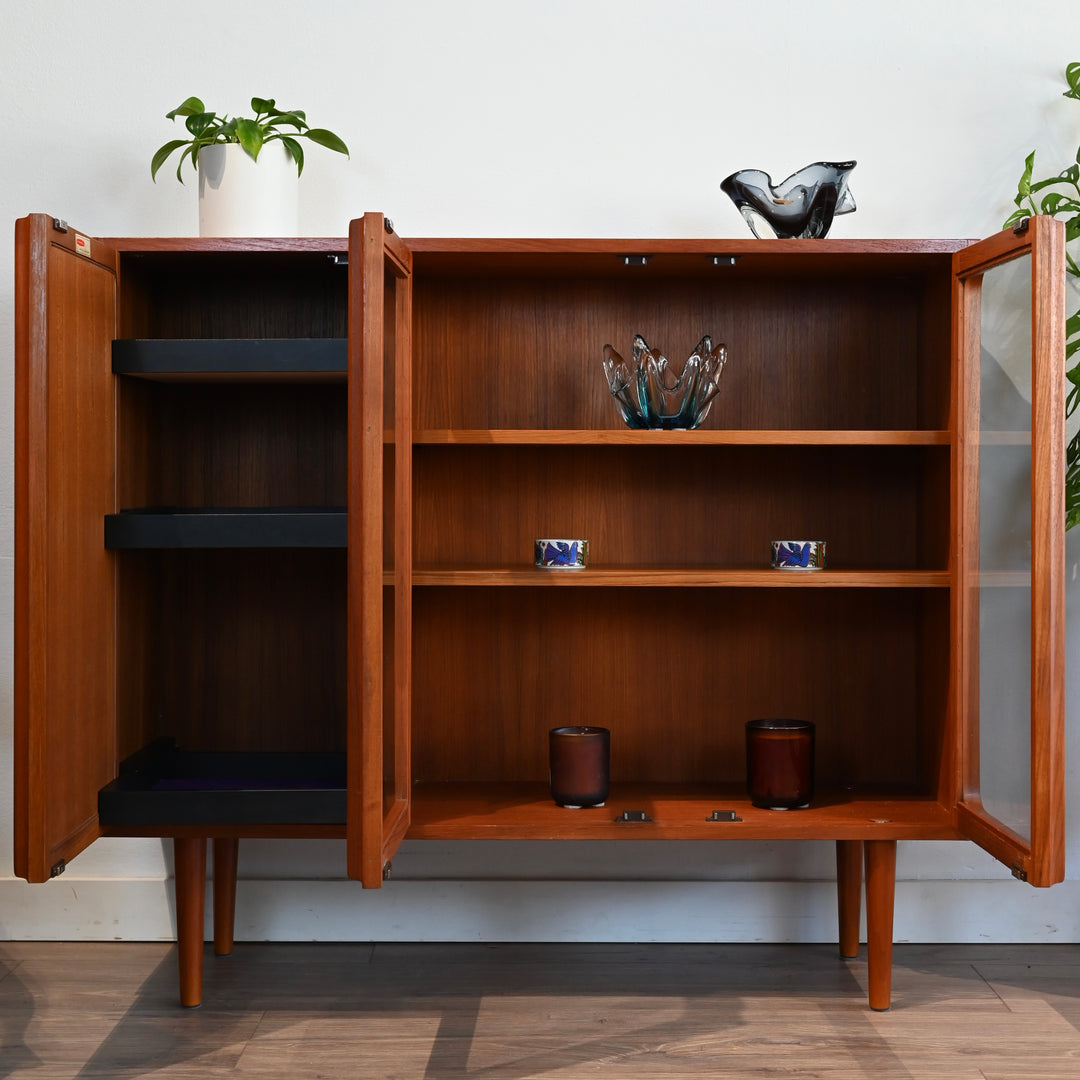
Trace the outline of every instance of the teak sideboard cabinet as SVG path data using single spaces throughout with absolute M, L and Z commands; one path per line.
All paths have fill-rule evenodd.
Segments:
M 970 838 L 1035 886 L 1063 877 L 1064 233 L 1047 218 L 982 241 L 873 241 L 400 239 L 380 213 L 352 221 L 348 239 L 94 239 L 42 214 L 16 223 L 15 845 L 17 874 L 43 882 L 100 835 L 174 837 L 182 1002 L 200 1001 L 206 844 L 214 841 L 216 947 L 229 950 L 238 839 L 245 837 L 345 838 L 348 874 L 377 888 L 402 838 L 835 840 L 841 953 L 856 953 L 865 862 L 870 1006 L 888 1008 L 896 840 Z M 730 350 L 719 399 L 698 431 L 629 431 L 618 417 L 599 364 L 605 342 L 626 350 L 637 332 L 678 362 L 706 332 Z M 769 715 L 813 719 L 817 728 L 816 795 L 808 810 L 756 810 L 745 792 L 744 722 Z M 586 722 L 610 728 L 612 791 L 605 808 L 557 808 L 547 793 L 547 729 Z M 588 537 L 591 565 L 579 574 L 535 570 L 532 541 L 541 536 Z M 816 574 L 770 570 L 772 539 L 826 539 L 829 566 Z

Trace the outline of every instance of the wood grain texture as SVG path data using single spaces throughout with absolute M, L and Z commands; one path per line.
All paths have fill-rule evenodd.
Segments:
M 563 572 L 517 566 L 501 568 L 450 567 L 437 569 L 418 567 L 413 574 L 413 584 L 427 586 L 496 586 L 542 588 L 582 588 L 627 587 L 663 588 L 754 588 L 807 590 L 845 588 L 949 588 L 949 577 L 946 571 L 920 570 L 897 571 L 869 570 L 829 570 L 800 574 L 757 569 L 728 569 L 652 567 L 592 568 L 584 572 Z
M 235 904 L 238 866 L 239 840 L 235 837 L 213 839 L 212 847 L 213 857 L 214 952 L 216 956 L 226 956 L 232 954 L 234 943 Z
M 202 993 L 204 918 L 206 878 L 206 839 L 199 838 L 176 838 L 173 842 L 175 877 L 175 888 L 180 1004 L 186 1007 L 201 1005 Z
M 871 1009 L 880 1011 L 889 1009 L 891 1004 L 891 992 L 896 855 L 896 841 L 892 839 L 871 839 L 864 843 L 866 888 L 868 1001 Z
M 801 448 L 796 460 L 779 447 L 665 447 L 469 446 L 418 446 L 414 453 L 414 548 L 417 567 L 532 565 L 534 540 L 539 537 L 582 537 L 590 540 L 590 566 L 610 569 L 621 565 L 770 567 L 772 539 L 814 538 L 828 541 L 827 565 L 836 569 L 945 570 L 947 508 L 930 500 L 947 470 L 947 451 L 934 448 Z
M 1050 219 L 1034 218 L 1024 233 L 1007 231 L 957 254 L 954 300 L 957 310 L 953 352 L 958 394 L 957 489 L 962 493 L 954 510 L 957 545 L 956 636 L 960 721 L 957 726 L 964 798 L 957 817 L 965 832 L 1030 883 L 1046 885 L 1063 879 L 1064 733 L 1064 579 L 1064 430 L 1061 370 L 1064 353 L 1064 234 L 1061 224 Z M 980 432 L 980 342 L 982 274 L 1022 255 L 1029 257 L 1032 276 L 1031 552 L 1031 835 L 1029 841 L 989 814 L 980 797 L 979 773 L 980 657 L 979 632 L 982 587 L 1011 581 L 1005 574 L 996 578 L 983 575 L 979 543 L 979 478 L 984 450 Z M 1025 445 L 1026 439 L 994 438 L 989 446 Z
M 789 271 L 764 287 L 757 279 L 728 279 L 717 283 L 685 278 L 655 279 L 552 277 L 433 278 L 417 271 L 414 338 L 417 370 L 416 425 L 417 429 L 534 428 L 623 428 L 600 368 L 605 342 L 627 357 L 636 332 L 671 359 L 678 371 L 704 332 L 727 344 L 729 355 L 719 395 L 702 427 L 706 429 L 942 429 L 945 418 L 922 403 L 944 398 L 944 389 L 923 395 L 914 374 L 923 355 L 945 356 L 948 346 L 945 317 L 925 319 L 925 280 L 901 271 L 886 284 L 865 275 L 838 280 L 803 275 Z M 937 304 L 946 309 L 947 289 L 937 290 Z M 935 369 L 936 379 L 948 379 L 943 363 Z
M 417 444 L 541 445 L 609 445 L 680 446 L 722 445 L 805 446 L 829 445 L 844 446 L 915 446 L 948 445 L 951 439 L 949 431 L 926 430 L 762 429 L 698 429 L 691 431 L 670 431 L 623 429 L 487 429 L 428 429 L 413 431 L 413 442 Z
M 916 673 L 939 662 L 924 655 L 917 633 L 927 612 L 943 620 L 948 596 L 943 590 L 811 589 L 649 590 L 645 601 L 639 590 L 567 588 L 434 588 L 414 589 L 414 647 L 418 658 L 413 681 L 413 773 L 415 780 L 528 781 L 547 777 L 547 729 L 563 724 L 600 724 L 612 730 L 612 781 L 731 782 L 744 780 L 744 723 L 756 717 L 789 716 L 814 720 L 818 724 L 817 777 L 822 786 L 885 786 L 936 796 L 937 770 L 928 771 L 927 745 L 941 747 L 946 701 L 936 679 L 921 680 Z M 777 678 L 777 665 L 786 659 L 793 677 Z
M 115 510 L 113 386 L 107 359 L 115 324 L 115 275 L 111 253 L 99 247 L 93 260 L 74 250 L 74 234 L 58 232 L 50 219 L 37 214 L 16 223 L 16 377 L 15 792 L 15 872 L 29 880 L 42 881 L 97 836 L 96 791 L 116 774 L 114 566 L 101 541 L 103 515 Z
M 614 780 L 605 806 L 572 811 L 554 804 L 546 782 L 420 782 L 412 793 L 412 820 L 408 834 L 411 839 L 586 839 L 630 841 L 656 839 L 709 840 L 823 839 L 827 840 L 902 839 L 957 839 L 951 810 L 926 797 L 826 789 L 817 792 L 810 809 L 788 812 L 762 810 L 751 806 L 743 784 L 717 780 L 697 784 Z M 630 823 L 616 820 L 624 810 L 644 810 L 649 821 Z M 713 810 L 734 810 L 740 821 L 711 821 Z
M 842 958 L 853 958 L 857 956 L 859 947 L 862 892 L 863 846 L 861 841 L 837 840 L 836 847 L 839 951 Z

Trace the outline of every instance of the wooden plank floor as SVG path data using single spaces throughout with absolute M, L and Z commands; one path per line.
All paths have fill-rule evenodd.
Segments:
M 175 950 L 166 944 L 0 942 L 0 1078 L 144 1077 L 345 1078 L 352 1080 L 527 1080 L 650 1080 L 709 1077 L 856 1080 L 1063 1080 L 1080 1077 L 1080 946 L 896 946 L 893 1009 L 879 1014 L 867 1009 L 865 957 L 843 962 L 830 945 L 605 945 L 239 944 L 231 957 L 216 959 L 207 951 L 203 1007 L 184 1011 L 177 1003 Z

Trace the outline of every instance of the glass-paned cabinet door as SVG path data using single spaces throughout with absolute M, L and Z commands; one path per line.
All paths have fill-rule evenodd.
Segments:
M 380 885 L 410 822 L 411 566 L 411 454 L 412 442 L 411 339 L 412 255 L 382 214 L 369 213 L 351 223 L 349 236 L 348 511 L 348 739 L 347 856 L 349 874 L 369 887 Z
M 1059 222 L 1037 217 L 1020 232 L 1007 232 L 959 252 L 955 258 L 958 317 L 956 484 L 958 518 L 954 615 L 957 621 L 960 658 L 957 701 L 960 712 L 962 792 L 959 813 L 960 829 L 1032 884 L 1047 885 L 1063 878 L 1064 544 L 1064 236 Z

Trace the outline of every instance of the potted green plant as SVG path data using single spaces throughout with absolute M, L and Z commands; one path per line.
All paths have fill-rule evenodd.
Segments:
M 1038 179 L 1033 178 L 1035 150 L 1027 157 L 1014 201 L 1017 208 L 1004 223 L 1006 227 L 1034 214 L 1044 214 L 1060 218 L 1065 223 L 1067 243 L 1080 237 L 1080 148 L 1078 148 L 1075 161 L 1057 174 Z M 1066 376 L 1070 384 L 1066 401 L 1066 419 L 1072 415 L 1080 403 L 1080 358 L 1075 357 L 1080 350 L 1080 309 L 1068 316 L 1066 323 Z M 1066 449 L 1066 529 L 1080 524 L 1080 431 L 1069 442 Z M 1080 101 L 1080 62 L 1072 62 L 1065 69 L 1066 89 L 1063 96 Z M 1066 270 L 1071 277 L 1080 278 L 1080 267 L 1067 250 L 1066 255 Z
M 297 232 L 297 181 L 304 168 L 304 153 L 301 138 L 349 156 L 348 147 L 340 137 L 328 129 L 309 127 L 302 109 L 279 110 L 274 99 L 251 98 L 252 117 L 232 117 L 207 110 L 201 99 L 190 97 L 165 115 L 172 120 L 183 116 L 190 138 L 170 140 L 158 149 L 151 160 L 152 180 L 173 152 L 182 149 L 175 175 L 183 183 L 183 163 L 189 159 L 199 178 L 199 212 L 200 234 L 221 236 L 266 235 L 291 236 Z

